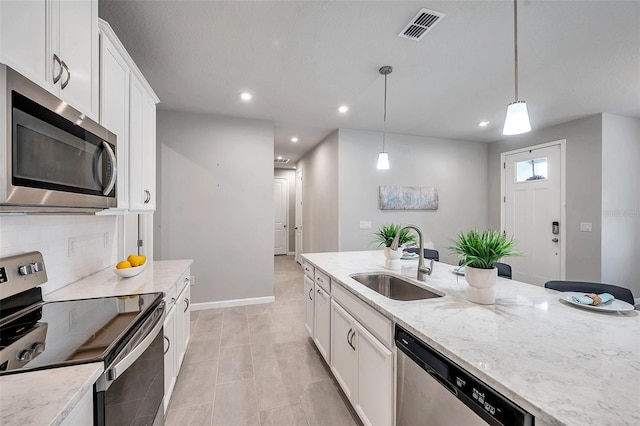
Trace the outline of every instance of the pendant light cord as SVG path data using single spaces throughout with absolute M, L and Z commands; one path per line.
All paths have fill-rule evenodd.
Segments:
M 515 101 L 517 102 L 519 101 L 518 92 L 518 39 L 517 16 L 517 0 L 514 0 L 514 48 L 515 70 Z
M 385 149 L 385 143 L 386 125 L 386 121 L 387 99 L 387 74 L 385 74 L 384 77 L 384 101 L 383 130 L 383 141 L 382 152 L 386 152 Z

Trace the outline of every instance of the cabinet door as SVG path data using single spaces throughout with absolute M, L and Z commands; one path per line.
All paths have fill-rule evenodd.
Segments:
M 59 8 L 58 35 L 59 39 L 58 56 L 66 65 L 68 69 L 63 72 L 60 81 L 60 97 L 77 109 L 96 121 L 99 119 L 98 114 L 99 80 L 98 59 L 99 46 L 98 37 L 98 0 L 58 0 Z
M 356 360 L 356 354 L 355 350 L 351 345 L 353 341 L 354 325 L 354 319 L 341 307 L 333 300 L 331 300 L 331 341 L 330 345 L 331 355 L 331 370 L 343 390 L 350 401 L 354 401 L 354 392 Z
M 49 76 L 51 76 L 53 65 L 53 59 L 48 32 L 52 13 L 50 1 L 44 0 L 25 1 L 21 0 L 1 0 L 0 5 L 0 61 L 36 83 L 53 92 L 54 86 Z M 56 74 L 60 71 L 56 64 Z
M 176 324 L 176 306 L 174 302 L 167 306 L 168 311 L 164 323 L 164 396 L 164 411 L 166 412 L 170 401 L 170 397 L 174 387 L 176 377 L 175 366 Z
M 394 411 L 393 391 L 394 387 L 393 376 L 394 357 L 392 352 L 388 349 L 358 323 L 355 323 L 356 336 L 353 340 L 357 355 L 357 400 L 355 408 L 365 425 L 393 425 Z
M 314 308 L 315 312 L 315 316 L 314 327 L 315 325 L 314 339 L 315 343 L 325 360 L 329 363 L 330 361 L 330 352 L 331 320 L 331 303 L 330 295 L 318 285 L 316 287 L 315 300 L 315 304 Z
M 176 350 L 177 354 L 176 361 L 176 376 L 179 371 L 187 348 L 190 332 L 190 285 L 187 277 L 187 283 L 177 299 L 176 306 L 178 318 L 177 325 L 177 332 L 176 336 L 177 344 Z
M 155 104 L 152 98 L 147 95 L 141 83 L 132 74 L 130 85 L 130 160 L 129 168 L 130 204 L 130 210 L 143 212 L 155 210 L 155 170 L 156 164 L 155 149 Z
M 309 335 L 313 338 L 314 334 L 314 300 L 315 296 L 313 292 L 314 290 L 314 281 L 305 275 L 304 278 L 304 286 L 305 308 L 305 325 L 308 331 Z
M 129 205 L 128 170 L 129 130 L 129 68 L 121 54 L 105 34 L 100 35 L 100 90 L 101 94 L 100 123 L 117 136 L 117 166 L 118 170 L 117 183 L 117 209 L 127 209 Z

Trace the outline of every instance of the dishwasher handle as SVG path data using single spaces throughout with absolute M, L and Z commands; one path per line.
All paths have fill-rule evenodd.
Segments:
M 433 378 L 437 381 L 450 392 L 455 396 L 458 397 L 458 391 L 456 387 L 451 383 L 434 370 L 427 364 L 425 362 L 424 366 L 424 370 Z

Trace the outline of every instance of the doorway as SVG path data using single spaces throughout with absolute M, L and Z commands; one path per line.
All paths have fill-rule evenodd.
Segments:
M 512 267 L 514 279 L 532 284 L 543 286 L 546 281 L 564 279 L 565 275 L 566 237 L 565 190 L 565 140 L 561 140 L 503 153 L 501 155 L 501 229 L 516 240 L 518 250 L 522 252 L 522 256 L 509 258 L 507 261 Z
M 303 169 L 297 169 L 295 176 L 295 261 L 301 265 L 301 259 L 300 254 L 302 253 L 303 241 L 303 227 L 302 222 L 303 212 L 302 193 Z
M 274 177 L 274 255 L 286 255 L 288 251 L 288 204 L 289 206 L 288 197 L 289 188 L 287 179 L 282 177 Z

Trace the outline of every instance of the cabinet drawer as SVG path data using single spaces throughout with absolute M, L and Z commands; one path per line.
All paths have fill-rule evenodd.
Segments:
M 177 291 L 177 294 L 181 293 L 188 284 L 190 284 L 190 269 L 187 269 L 180 277 L 176 282 L 175 286 Z
M 318 285 L 328 293 L 330 293 L 330 281 L 329 276 L 319 270 L 315 270 L 315 281 L 317 285 Z
M 313 281 L 314 277 L 314 267 L 309 263 L 305 261 L 304 263 L 303 261 L 303 267 L 305 275 L 312 279 Z
M 381 341 L 387 348 L 393 348 L 393 335 L 392 322 L 359 299 L 334 281 L 331 292 L 332 297 L 335 300 L 361 323 L 364 327 Z

